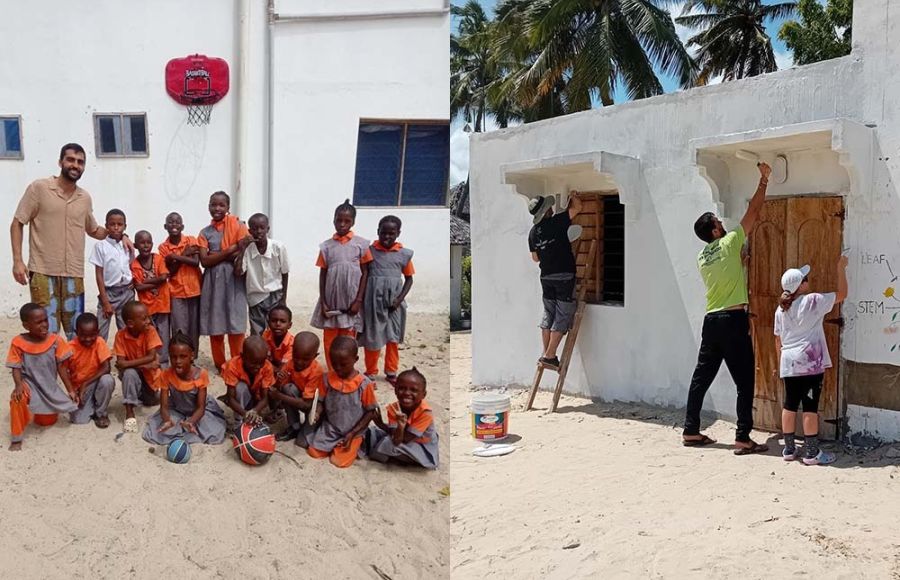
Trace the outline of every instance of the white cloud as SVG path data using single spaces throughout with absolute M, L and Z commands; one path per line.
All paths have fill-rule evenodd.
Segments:
M 787 69 L 793 67 L 793 54 L 788 48 L 783 51 L 775 50 L 775 59 L 779 70 Z
M 457 118 L 451 123 L 450 132 L 450 184 L 451 186 L 463 181 L 468 177 L 469 167 L 469 138 L 471 133 L 464 131 L 465 122 L 461 118 Z M 485 131 L 491 131 L 499 129 L 493 119 L 487 118 L 484 123 L 484 127 Z

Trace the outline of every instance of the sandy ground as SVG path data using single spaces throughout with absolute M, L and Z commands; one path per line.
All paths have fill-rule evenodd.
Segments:
M 63 417 L 53 428 L 28 427 L 23 452 L 7 453 L 9 416 L 7 401 L 12 388 L 11 376 L 5 371 L 0 382 L 2 441 L 0 464 L 0 578 L 261 578 L 380 578 L 376 568 L 391 578 L 447 578 L 449 561 L 448 500 L 439 492 L 448 485 L 447 444 L 444 427 L 449 397 L 446 364 L 448 327 L 445 316 L 410 316 L 407 345 L 401 352 L 401 366 L 417 365 L 429 379 L 429 396 L 441 434 L 441 468 L 435 472 L 383 465 L 361 459 L 344 471 L 308 457 L 304 450 L 289 443 L 279 443 L 278 448 L 298 462 L 276 454 L 267 465 L 253 468 L 238 461 L 229 442 L 219 446 L 192 445 L 193 459 L 186 465 L 169 464 L 161 453 L 151 454 L 139 434 L 128 434 L 115 443 L 124 415 L 119 389 L 112 399 L 110 429 L 71 425 Z M 12 336 L 21 331 L 18 320 L 0 319 L 0 342 L 5 350 Z M 380 380 L 377 393 L 382 405 L 395 400 L 389 385 Z M 295 314 L 294 332 L 306 327 L 307 315 Z M 225 391 L 222 381 L 216 378 L 211 392 L 216 397 Z M 145 409 L 138 414 L 140 425 L 156 409 Z M 200 363 L 212 368 L 206 348 Z
M 563 396 L 558 414 L 545 415 L 551 395 L 539 393 L 534 412 L 524 412 L 525 392 L 512 389 L 513 409 L 510 426 L 519 449 L 508 457 L 474 458 L 466 405 L 472 394 L 469 335 L 451 336 L 451 374 L 450 453 L 453 493 L 450 500 L 453 578 L 471 578 L 488 570 L 501 571 L 504 578 L 861 578 L 900 580 L 900 446 L 861 453 L 838 447 L 839 462 L 829 467 L 810 467 L 782 461 L 777 445 L 765 456 L 735 457 L 728 444 L 733 438 L 733 424 L 718 420 L 706 431 L 721 443 L 701 450 L 680 446 L 681 412 L 647 406 L 599 403 Z M 754 432 L 754 440 L 765 441 L 769 434 Z

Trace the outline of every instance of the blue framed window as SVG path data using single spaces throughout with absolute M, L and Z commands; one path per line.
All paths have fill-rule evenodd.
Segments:
M 144 157 L 149 156 L 146 114 L 142 113 L 134 114 L 94 114 L 95 150 L 97 157 Z
M 353 203 L 360 207 L 430 206 L 446 206 L 447 188 L 449 173 L 449 123 L 442 121 L 437 122 L 421 121 L 361 121 L 359 126 Z
M 17 116 L 0 116 L 0 129 L 2 129 L 2 134 L 0 134 L 0 159 L 23 159 L 22 143 L 21 136 L 21 117 Z

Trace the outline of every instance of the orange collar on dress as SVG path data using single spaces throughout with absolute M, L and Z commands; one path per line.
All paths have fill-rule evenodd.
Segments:
M 365 378 L 361 373 L 357 373 L 354 377 L 347 379 L 342 379 L 333 371 L 329 371 L 328 376 L 328 382 L 331 388 L 343 393 L 352 393 L 359 389 Z
M 45 340 L 39 343 L 33 342 L 25 338 L 23 333 L 14 337 L 13 342 L 23 351 L 35 355 L 44 353 L 49 349 L 56 344 L 58 338 L 62 338 L 57 334 L 49 333 Z
M 339 236 L 336 232 L 331 238 L 343 244 L 348 243 L 354 236 L 354 232 L 352 230 L 343 236 Z
M 188 380 L 183 379 L 177 375 L 174 369 L 170 367 L 162 372 L 158 379 L 158 387 L 162 388 L 171 386 L 178 391 L 187 392 L 197 388 L 208 388 L 209 382 L 208 372 L 204 369 L 196 367 L 192 367 L 193 378 Z
M 395 252 L 401 250 L 403 247 L 400 242 L 396 242 L 389 248 L 387 248 L 381 244 L 380 240 L 376 240 L 372 245 L 372 247 L 379 251 L 388 252 Z

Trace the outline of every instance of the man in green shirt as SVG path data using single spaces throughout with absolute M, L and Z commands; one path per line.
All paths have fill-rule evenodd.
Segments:
M 706 315 L 704 319 L 698 359 L 689 390 L 683 436 L 684 446 L 701 446 L 716 442 L 700 432 L 700 415 L 705 395 L 724 361 L 737 387 L 735 454 L 742 455 L 767 451 L 767 446 L 755 443 L 750 437 L 753 426 L 752 416 L 755 382 L 755 362 L 747 308 L 749 303 L 746 279 L 741 258 L 742 246 L 754 227 L 764 203 L 771 168 L 766 163 L 758 163 L 761 179 L 738 229 L 727 233 L 720 220 L 712 213 L 703 213 L 694 224 L 695 234 L 707 244 L 698 255 L 698 264 L 706 289 Z

